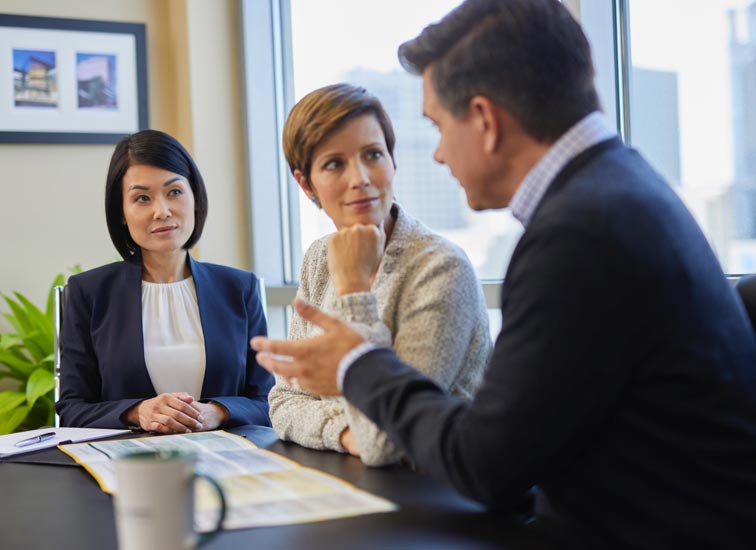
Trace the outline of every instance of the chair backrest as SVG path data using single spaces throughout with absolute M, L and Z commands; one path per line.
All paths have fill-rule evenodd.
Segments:
M 755 331 L 756 331 L 756 275 L 750 275 L 740 279 L 736 285 L 736 289 L 741 298 Z
M 54 403 L 58 402 L 60 395 L 60 370 L 61 362 L 60 339 L 60 331 L 62 324 L 62 318 L 65 299 L 65 287 L 58 285 L 53 288 L 53 310 L 54 332 Z M 54 426 L 59 428 L 60 420 L 56 411 L 54 418 Z
M 258 277 L 258 288 L 264 316 L 267 324 L 268 319 L 267 300 L 267 295 L 265 282 L 263 277 Z

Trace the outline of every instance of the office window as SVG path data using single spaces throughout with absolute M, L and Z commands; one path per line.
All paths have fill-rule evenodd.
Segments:
M 521 233 L 521 225 L 505 211 L 476 213 L 467 207 L 464 192 L 446 167 L 436 164 L 432 158 L 438 138 L 437 131 L 422 116 L 421 78 L 407 74 L 398 63 L 396 52 L 399 44 L 415 36 L 430 22 L 440 18 L 459 4 L 461 0 L 413 0 L 409 10 L 407 0 L 386 0 L 377 4 L 353 0 L 290 0 L 292 78 L 294 102 L 320 86 L 343 81 L 364 86 L 381 100 L 391 117 L 397 137 L 395 156 L 397 171 L 394 188 L 398 202 L 406 211 L 463 248 L 467 252 L 481 279 L 501 279 L 515 244 Z M 314 240 L 334 230 L 331 221 L 311 204 L 298 189 L 293 207 L 298 209 L 299 232 L 291 242 L 300 241 L 293 251 L 296 278 L 301 255 Z
M 756 271 L 756 0 L 708 0 L 704 3 L 685 0 L 630 0 L 628 5 L 629 37 L 629 140 L 673 186 L 696 218 L 716 252 L 725 271 L 732 274 Z
M 702 2 L 679 0 L 580 0 L 579 13 L 581 23 L 592 45 L 598 88 L 604 110 L 627 143 L 638 149 L 670 183 L 699 222 L 727 274 L 740 274 L 756 271 L 756 100 L 756 0 L 709 0 Z

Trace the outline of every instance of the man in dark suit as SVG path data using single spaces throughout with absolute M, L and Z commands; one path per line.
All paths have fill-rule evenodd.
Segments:
M 299 342 L 252 341 L 261 365 L 316 393 L 342 394 L 390 435 L 423 471 L 448 481 L 461 492 L 496 509 L 510 510 L 525 490 L 537 485 L 535 520 L 577 547 L 710 548 L 746 548 L 756 540 L 756 342 L 745 315 L 703 234 L 675 193 L 637 153 L 623 145 L 598 111 L 589 45 L 579 26 L 556 0 L 469 0 L 398 50 L 404 67 L 423 78 L 424 114 L 438 126 L 441 139 L 433 158 L 448 165 L 465 190 L 469 204 L 475 210 L 509 207 L 526 229 L 511 258 L 501 293 L 502 328 L 483 384 L 471 403 L 449 396 L 386 349 L 373 349 L 346 325 L 305 304 L 295 304 L 301 316 L 324 328 L 324 335 Z M 363 231 L 379 240 L 379 229 Z

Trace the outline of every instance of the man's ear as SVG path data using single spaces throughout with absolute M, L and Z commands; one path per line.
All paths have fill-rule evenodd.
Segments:
M 311 201 L 315 196 L 315 195 L 307 179 L 301 171 L 297 169 L 298 170 L 294 170 L 293 175 L 298 184 L 302 189 Z
M 499 148 L 503 135 L 503 122 L 499 115 L 499 110 L 495 104 L 488 98 L 484 96 L 474 96 L 470 101 L 470 116 L 474 117 L 474 121 L 477 129 L 481 133 L 483 146 L 486 153 L 494 153 Z

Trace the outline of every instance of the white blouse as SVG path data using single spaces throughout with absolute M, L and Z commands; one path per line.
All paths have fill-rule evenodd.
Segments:
M 195 285 L 191 276 L 181 281 L 172 283 L 155 283 L 142 281 L 142 319 L 145 363 L 154 388 L 157 394 L 173 392 L 186 392 L 196 399 L 200 399 L 205 370 L 205 349 Z

